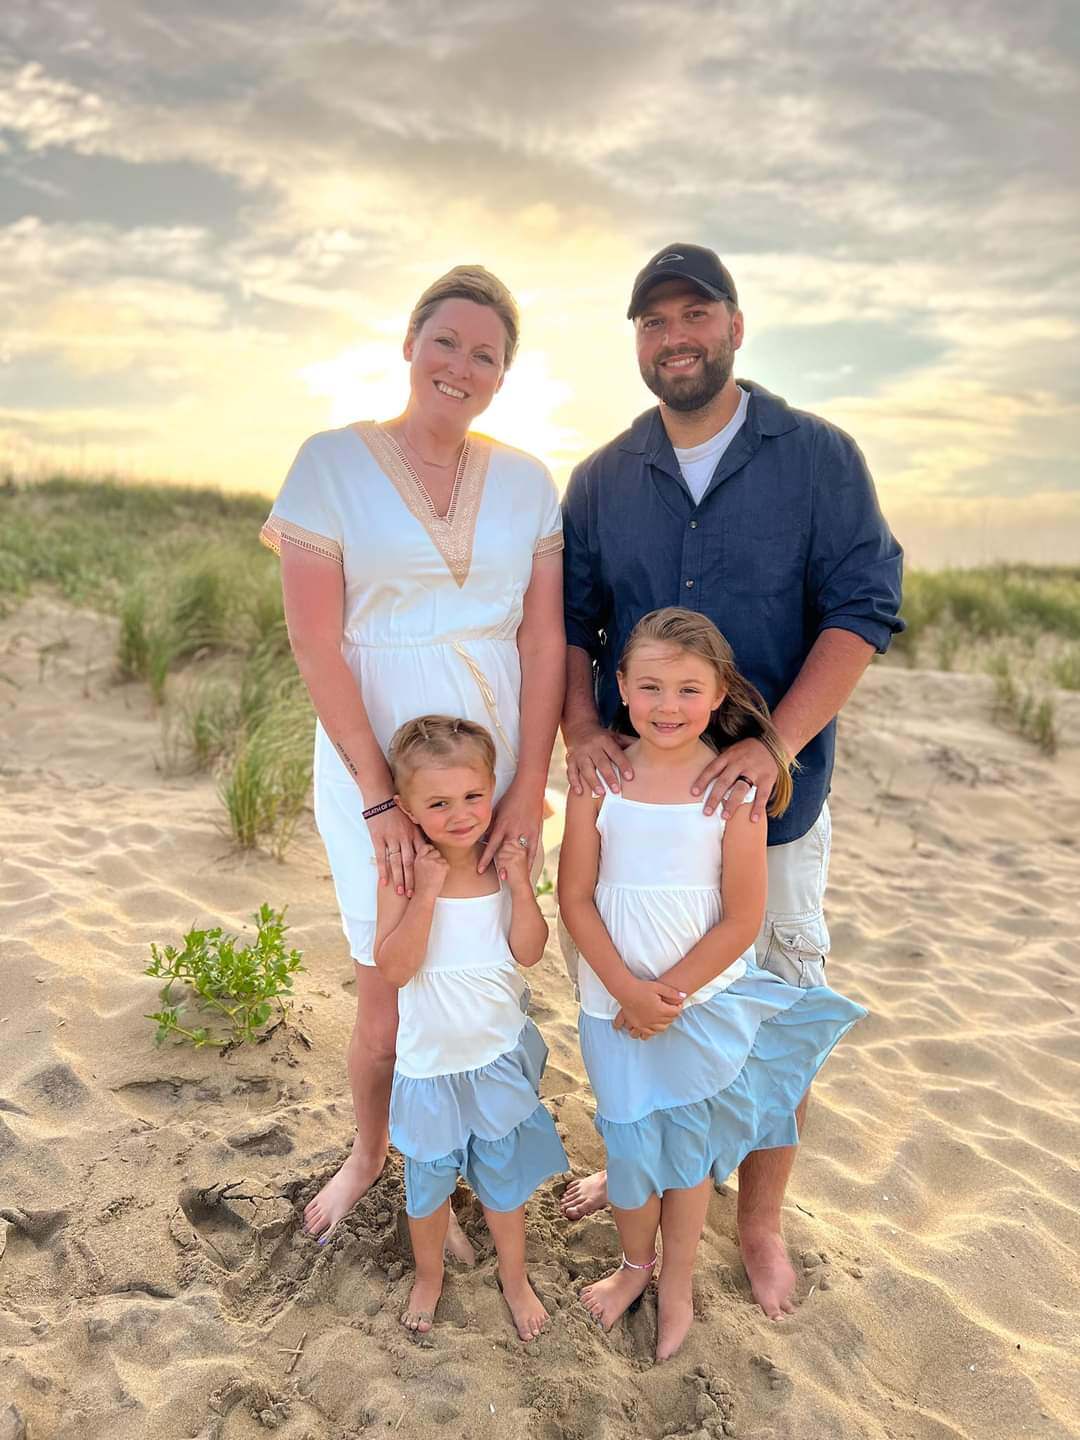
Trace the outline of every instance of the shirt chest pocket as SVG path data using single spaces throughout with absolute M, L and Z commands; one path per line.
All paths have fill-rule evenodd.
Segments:
M 799 517 L 759 514 L 753 518 L 743 513 L 725 519 L 721 532 L 722 584 L 729 591 L 736 594 L 763 596 L 777 595 L 802 587 L 806 562 L 807 530 Z

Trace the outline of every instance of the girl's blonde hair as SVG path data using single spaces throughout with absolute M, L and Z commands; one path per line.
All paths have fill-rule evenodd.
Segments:
M 516 354 L 520 329 L 520 316 L 514 297 L 504 283 L 480 265 L 459 265 L 429 285 L 417 301 L 409 318 L 407 336 L 412 340 L 445 300 L 460 298 L 493 309 L 502 322 L 506 335 L 504 354 L 504 368 L 509 369 Z
M 645 641 L 669 644 L 703 659 L 713 667 L 726 695 L 702 738 L 720 750 L 744 738 L 759 739 L 777 762 L 778 776 L 768 808 L 769 815 L 778 816 L 786 810 L 792 799 L 793 789 L 791 770 L 794 763 L 779 737 L 765 701 L 757 689 L 738 672 L 731 646 L 712 621 L 702 614 L 677 607 L 668 607 L 646 614 L 634 627 L 624 647 L 618 666 L 619 674 L 624 677 L 634 650 Z
M 416 769 L 424 765 L 446 767 L 454 763 L 464 750 L 470 751 L 493 776 L 495 770 L 496 750 L 491 735 L 483 726 L 468 720 L 442 715 L 427 715 L 410 720 L 397 729 L 391 739 L 388 758 L 395 786 L 398 791 Z

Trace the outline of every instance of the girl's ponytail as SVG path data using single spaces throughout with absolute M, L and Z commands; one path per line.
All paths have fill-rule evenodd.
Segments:
M 774 817 L 783 813 L 790 805 L 793 794 L 792 769 L 795 763 L 788 754 L 779 736 L 766 703 L 758 690 L 738 672 L 732 664 L 726 680 L 727 693 L 706 733 L 719 750 L 748 737 L 759 740 L 769 751 L 776 763 L 778 772 L 774 789 L 766 813 Z

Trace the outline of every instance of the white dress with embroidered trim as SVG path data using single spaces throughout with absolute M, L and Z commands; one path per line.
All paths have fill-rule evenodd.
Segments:
M 558 496 L 548 470 L 535 458 L 481 436 L 469 436 L 447 517 L 439 518 L 396 443 L 382 427 L 368 422 L 316 434 L 302 444 L 260 536 L 276 552 L 284 539 L 337 560 L 344 569 L 345 597 L 342 653 L 358 683 L 373 730 L 384 750 L 398 725 L 422 713 L 444 713 L 476 721 L 488 727 L 497 746 L 496 799 L 514 776 L 519 734 L 520 670 L 516 639 L 534 558 L 563 548 Z M 376 914 L 376 866 L 363 808 L 388 797 L 363 795 L 320 724 L 315 740 L 314 791 L 316 820 L 327 850 L 345 933 L 355 960 L 371 965 Z

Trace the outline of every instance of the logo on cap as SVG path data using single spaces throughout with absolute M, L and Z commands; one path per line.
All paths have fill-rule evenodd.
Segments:
M 686 261 L 683 255 L 675 253 L 669 253 L 655 262 L 657 266 L 663 265 L 669 263 Z

